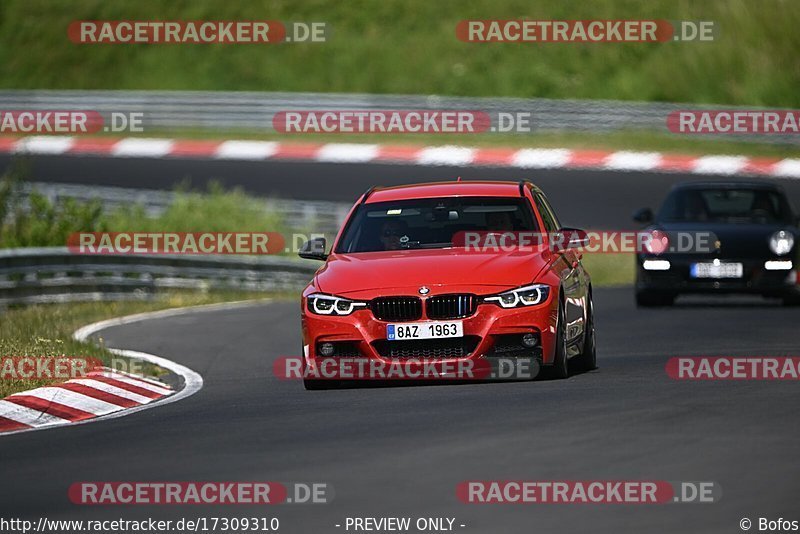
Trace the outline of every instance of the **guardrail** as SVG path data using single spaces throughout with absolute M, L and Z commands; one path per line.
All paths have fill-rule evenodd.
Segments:
M 177 288 L 202 290 L 225 289 L 249 291 L 294 291 L 300 289 L 310 280 L 319 264 L 278 257 L 162 255 L 81 255 L 73 253 L 64 247 L 0 249 L 0 305 L 76 301 L 147 299 L 155 297 L 160 290 Z
M 105 115 L 112 112 L 129 113 L 144 113 L 144 128 L 149 129 L 167 128 L 246 129 L 273 132 L 272 119 L 277 112 L 288 110 L 360 110 L 425 109 L 480 110 L 488 112 L 531 112 L 531 133 L 554 131 L 604 132 L 619 130 L 646 130 L 666 132 L 666 117 L 671 111 L 707 109 L 750 110 L 757 107 L 718 106 L 602 100 L 566 100 L 546 99 L 453 97 L 432 95 L 401 95 L 186 91 L 98 91 L 0 90 L 0 109 L 70 109 L 93 110 Z M 760 136 L 737 134 L 735 140 L 798 144 L 800 140 L 797 135 L 778 135 Z
M 163 213 L 176 198 L 176 193 L 170 191 L 104 186 L 39 182 L 24 182 L 20 191 L 20 195 L 15 202 L 25 209 L 31 191 L 35 190 L 46 197 L 53 203 L 66 198 L 71 198 L 84 202 L 94 199 L 99 200 L 107 211 L 119 207 L 137 204 L 142 206 L 147 216 L 155 217 Z M 263 199 L 264 210 L 278 215 L 285 228 L 292 231 L 320 233 L 335 235 L 342 224 L 351 206 L 350 203 L 323 201 L 310 201 L 286 199 Z

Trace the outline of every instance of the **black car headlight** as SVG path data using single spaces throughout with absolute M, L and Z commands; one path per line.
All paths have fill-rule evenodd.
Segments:
M 361 301 L 356 301 L 335 296 L 316 293 L 307 297 L 309 311 L 315 314 L 322 315 L 333 315 L 344 316 L 349 315 L 359 308 L 365 308 L 368 303 Z
M 794 236 L 789 232 L 781 230 L 774 233 L 769 240 L 769 244 L 771 251 L 777 255 L 781 256 L 789 253 L 794 245 Z
M 551 288 L 545 284 L 534 284 L 518 288 L 491 296 L 482 298 L 484 302 L 494 303 L 504 308 L 510 308 L 537 305 L 547 300 Z

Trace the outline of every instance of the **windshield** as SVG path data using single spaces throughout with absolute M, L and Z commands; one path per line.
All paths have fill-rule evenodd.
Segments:
M 777 224 L 791 224 L 792 215 L 784 196 L 776 191 L 757 189 L 721 189 L 685 189 L 673 191 L 666 199 L 659 213 L 658 220 L 672 222 L 697 222 Z
M 460 232 L 498 231 L 502 232 L 525 231 L 539 231 L 528 202 L 521 198 L 471 197 L 419 199 L 359 205 L 348 224 L 336 252 L 341 253 L 373 252 L 390 250 L 447 248 L 452 246 L 454 235 Z

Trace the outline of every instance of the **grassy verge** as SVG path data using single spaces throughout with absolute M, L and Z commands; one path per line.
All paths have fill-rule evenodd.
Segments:
M 98 359 L 108 365 L 112 358 L 125 361 L 122 357 L 114 355 L 100 345 L 88 342 L 80 342 L 72 339 L 72 333 L 80 327 L 93 322 L 119 316 L 170 308 L 258 298 L 268 295 L 249 292 L 225 292 L 204 293 L 171 292 L 154 301 L 141 302 L 127 301 L 123 302 L 79 303 L 39 305 L 15 308 L 0 313 L 0 357 L 73 357 Z M 16 392 L 51 384 L 52 380 L 35 379 L 31 380 L 0 379 L 0 398 Z M 146 365 L 139 368 L 150 376 L 158 376 L 166 371 L 152 365 Z
M 262 231 L 286 232 L 278 215 L 265 209 L 264 202 L 250 196 L 239 189 L 227 190 L 213 183 L 206 192 L 191 192 L 179 188 L 174 202 L 159 216 L 148 216 L 142 204 L 124 205 L 114 209 L 105 209 L 99 201 L 80 202 L 67 198 L 53 202 L 35 191 L 29 196 L 29 205 L 26 210 L 16 202 L 23 182 L 33 178 L 26 163 L 17 161 L 0 180 L 0 248 L 43 246 L 65 246 L 70 235 L 76 232 L 228 232 L 258 229 Z
M 585 254 L 582 261 L 591 276 L 594 287 L 606 287 L 625 286 L 633 284 L 635 275 L 635 266 L 634 255 L 629 253 L 621 254 Z
M 304 91 L 612 99 L 800 107 L 800 66 L 795 55 L 800 46 L 800 3 L 780 0 L 708 2 L 609 0 L 550 0 L 533 3 L 516 0 L 438 0 L 397 0 L 220 2 L 212 0 L 147 0 L 142 2 L 6 0 L 0 4 L 0 88 Z M 328 23 L 330 38 L 324 43 L 185 45 L 78 45 L 68 40 L 67 29 L 71 21 L 84 20 L 280 20 Z M 463 19 L 522 19 L 544 20 L 631 19 L 705 20 L 715 22 L 717 33 L 714 42 L 616 43 L 466 43 L 456 39 L 455 26 Z

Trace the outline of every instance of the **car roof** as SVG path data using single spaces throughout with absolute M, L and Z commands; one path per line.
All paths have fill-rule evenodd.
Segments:
M 375 188 L 368 192 L 365 204 L 381 202 L 427 198 L 470 196 L 497 197 L 521 197 L 521 185 L 526 184 L 535 190 L 539 189 L 528 182 L 496 181 L 444 181 L 438 182 L 420 183 L 388 187 Z
M 783 192 L 783 188 L 777 184 L 765 181 L 745 180 L 726 180 L 724 181 L 705 181 L 683 182 L 675 185 L 672 190 L 699 189 L 748 189 L 765 190 Z

